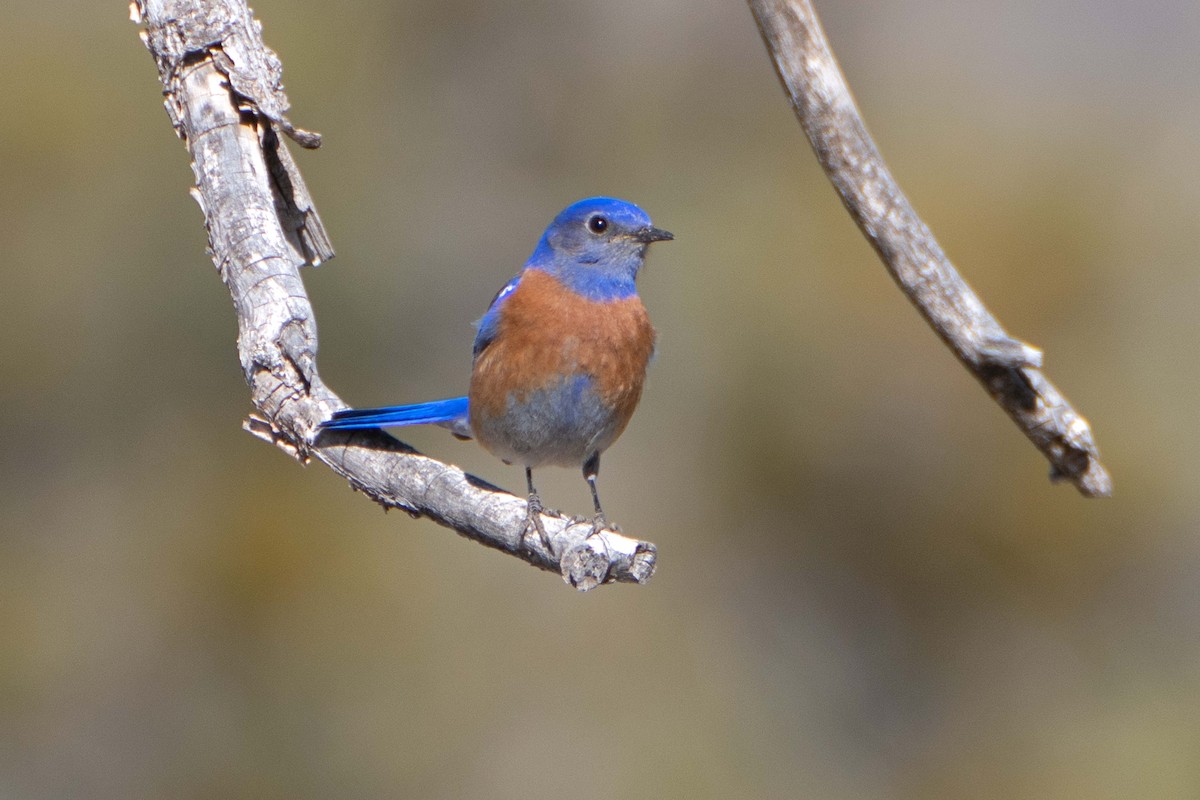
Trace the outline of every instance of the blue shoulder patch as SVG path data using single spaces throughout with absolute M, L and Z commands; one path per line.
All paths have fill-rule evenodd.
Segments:
M 473 357 L 477 357 L 495 338 L 499 323 L 499 309 L 517 287 L 522 275 L 517 275 L 498 291 L 482 318 L 476 323 L 477 332 L 473 347 Z

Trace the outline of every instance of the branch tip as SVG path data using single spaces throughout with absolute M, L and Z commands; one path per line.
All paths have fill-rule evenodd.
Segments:
M 1053 480 L 1070 480 L 1085 497 L 1108 496 L 1113 488 L 1085 420 L 1039 370 L 1043 362 L 1042 351 L 1010 336 L 957 272 L 892 175 L 865 126 L 810 0 L 747 0 L 780 81 L 824 171 L 850 213 L 904 293 L 964 365 L 972 372 L 1050 463 Z

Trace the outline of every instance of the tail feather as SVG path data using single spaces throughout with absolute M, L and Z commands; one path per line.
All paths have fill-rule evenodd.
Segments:
M 349 409 L 337 412 L 328 420 L 321 424 L 322 429 L 359 429 L 426 424 L 436 424 L 450 429 L 458 435 L 469 435 L 467 396 L 407 405 L 366 409 Z

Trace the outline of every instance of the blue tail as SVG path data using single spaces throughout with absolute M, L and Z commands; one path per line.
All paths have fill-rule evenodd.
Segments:
M 469 428 L 467 423 L 468 409 L 468 397 L 458 397 L 443 400 L 407 405 L 368 409 L 350 409 L 337 412 L 319 427 L 326 429 L 359 429 L 426 424 L 435 424 L 449 428 L 457 434 L 461 429 L 469 437 Z

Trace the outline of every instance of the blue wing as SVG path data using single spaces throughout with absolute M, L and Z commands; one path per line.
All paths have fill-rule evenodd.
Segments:
M 521 275 L 517 275 L 498 291 L 484 315 L 477 323 L 477 333 L 473 347 L 473 357 L 477 358 L 482 351 L 493 341 L 497 333 L 499 325 L 500 308 L 506 300 L 518 286 Z
M 320 427 L 324 429 L 359 429 L 426 424 L 435 424 L 448 428 L 457 435 L 470 436 L 468 420 L 468 397 L 457 397 L 448 399 L 416 404 L 368 409 L 350 409 L 336 412 L 332 418 L 322 423 Z

